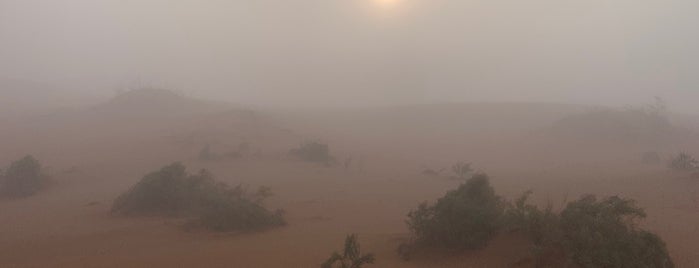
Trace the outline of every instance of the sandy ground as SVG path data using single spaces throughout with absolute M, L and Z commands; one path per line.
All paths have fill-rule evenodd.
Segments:
M 206 120 L 196 118 L 147 130 L 142 125 L 103 123 L 90 119 L 73 120 L 64 123 L 18 124 L 2 133 L 0 163 L 7 163 L 30 151 L 48 166 L 53 182 L 50 188 L 28 199 L 0 200 L 0 267 L 317 267 L 335 250 L 339 250 L 346 234 L 359 233 L 363 251 L 377 254 L 376 267 L 506 267 L 528 254 L 526 241 L 511 237 L 499 237 L 483 251 L 456 253 L 425 253 L 406 263 L 396 253 L 396 247 L 410 236 L 404 221 L 407 213 L 422 201 L 432 201 L 459 185 L 458 181 L 442 177 L 432 177 L 419 174 L 426 167 L 441 168 L 460 160 L 468 160 L 490 175 L 498 193 L 511 199 L 530 189 L 535 192 L 534 201 L 542 205 L 548 202 L 558 206 L 583 194 L 618 195 L 636 199 L 649 213 L 643 226 L 658 233 L 665 240 L 678 267 L 699 267 L 699 186 L 699 180 L 690 180 L 687 175 L 669 172 L 662 166 L 641 166 L 633 161 L 640 149 L 608 148 L 604 158 L 585 153 L 575 158 L 554 148 L 540 146 L 541 140 L 501 138 L 469 131 L 468 127 L 446 128 L 431 132 L 422 130 L 410 134 L 401 129 L 391 133 L 386 126 L 376 132 L 365 126 L 362 130 L 343 131 L 320 119 L 312 121 L 286 121 L 283 127 L 236 123 L 213 134 L 198 130 L 207 129 Z M 271 208 L 286 210 L 287 226 L 258 233 L 224 234 L 184 230 L 177 219 L 117 217 L 109 213 L 112 201 L 146 173 L 177 160 L 183 161 L 191 170 L 206 168 L 228 183 L 272 187 L 275 194 L 266 204 Z M 353 164 L 348 171 L 341 167 L 322 167 L 286 159 L 283 152 L 298 142 L 300 137 L 321 137 L 330 143 L 339 159 L 353 157 Z M 244 159 L 209 162 L 196 161 L 196 154 L 203 144 L 200 139 L 220 142 L 219 147 L 232 146 L 244 139 L 260 149 L 258 155 Z M 225 115 L 209 120 L 220 125 L 230 121 Z M 393 122 L 387 120 L 373 123 L 380 126 Z M 303 128 L 291 135 L 287 128 Z

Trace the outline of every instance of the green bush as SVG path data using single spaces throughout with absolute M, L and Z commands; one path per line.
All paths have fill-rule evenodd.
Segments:
M 520 231 L 529 236 L 534 244 L 534 256 L 535 262 L 539 267 L 543 263 L 569 263 L 583 268 L 604 267 L 625 267 L 667 268 L 674 267 L 664 242 L 656 235 L 636 227 L 636 221 L 645 217 L 645 212 L 640 208 L 636 206 L 633 200 L 614 197 L 599 200 L 594 196 L 588 195 L 568 204 L 560 214 L 554 213 L 550 206 L 543 210 L 535 206 L 526 204 L 530 192 L 527 192 L 510 207 L 507 212 L 507 224 L 510 229 Z M 557 257 L 563 260 L 550 260 Z
M 656 234 L 637 228 L 637 221 L 646 217 L 645 212 L 635 204 L 633 200 L 614 197 L 599 200 L 594 196 L 588 195 L 568 204 L 560 213 L 555 212 L 550 204 L 544 209 L 526 203 L 532 191 L 526 192 L 512 203 L 503 201 L 495 193 L 489 182 L 488 175 L 477 174 L 457 189 L 448 193 L 433 205 L 425 203 L 409 213 L 407 223 L 414 236 L 412 243 L 402 244 L 397 251 L 407 260 L 416 246 L 434 246 L 455 249 L 476 249 L 484 247 L 496 235 L 504 230 L 521 233 L 529 237 L 533 244 L 533 256 L 535 267 L 617 267 L 670 268 L 674 266 L 663 241 Z
M 456 248 L 472 249 L 484 247 L 498 232 L 501 228 L 504 205 L 500 197 L 496 195 L 489 182 L 489 177 L 484 174 L 476 174 L 457 189 L 449 192 L 432 206 L 425 202 L 409 213 L 407 223 L 418 244 L 425 244 Z
M 560 216 L 560 227 L 563 234 L 561 244 L 569 256 L 570 260 L 581 267 L 614 267 L 627 268 L 648 267 L 669 268 L 674 266 L 663 241 L 656 235 L 647 231 L 638 229 L 635 221 L 646 217 L 644 210 L 638 207 L 633 200 L 620 198 L 615 196 L 600 200 L 589 194 L 576 201 L 569 203 Z
M 302 144 L 297 148 L 292 149 L 289 153 L 293 156 L 301 160 L 309 162 L 321 163 L 326 164 L 332 164 L 335 160 L 330 154 L 330 150 L 328 145 L 318 142 L 306 142 Z
M 188 217 L 194 217 L 192 224 L 202 226 L 217 231 L 251 230 L 277 226 L 284 224 L 281 211 L 271 212 L 262 205 L 262 201 L 269 195 L 269 188 L 262 188 L 256 193 L 250 194 L 241 186 L 232 188 L 223 183 L 216 182 L 211 174 L 204 169 L 197 174 L 188 174 L 184 165 L 180 163 L 174 163 L 159 170 L 146 175 L 134 186 L 115 200 L 112 208 L 112 212 L 127 215 L 158 215 Z
M 347 236 L 345 241 L 343 254 L 337 253 L 339 252 L 334 252 L 328 260 L 321 265 L 321 268 L 360 268 L 366 264 L 370 264 L 374 263 L 375 259 L 374 254 L 366 254 L 362 255 L 360 249 L 360 245 L 357 236 L 354 234 Z
M 553 211 L 553 207 L 549 205 L 543 210 L 533 205 L 526 203 L 533 191 L 527 191 L 512 204 L 508 204 L 508 207 L 505 213 L 505 226 L 511 231 L 519 231 L 528 235 L 537 247 L 536 250 L 539 252 L 545 251 L 545 246 L 550 245 L 561 239 L 562 235 L 558 227 L 560 222 L 560 216 Z
M 0 180 L 0 194 L 12 197 L 24 197 L 32 195 L 39 191 L 45 185 L 47 178 L 42 173 L 42 165 L 32 156 L 27 156 L 12 163 L 5 173 Z

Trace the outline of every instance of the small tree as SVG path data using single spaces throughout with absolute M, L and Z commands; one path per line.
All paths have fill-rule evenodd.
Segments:
M 681 152 L 676 156 L 672 158 L 668 166 L 672 169 L 682 171 L 690 171 L 698 168 L 699 162 L 695 158 L 687 153 L 683 152 Z
M 345 242 L 343 255 L 335 251 L 328 260 L 321 265 L 321 268 L 360 268 L 366 264 L 371 264 L 375 262 L 375 257 L 372 253 L 362 255 L 360 251 L 360 245 L 357 237 L 355 234 L 347 235 Z
M 46 177 L 42 173 L 42 167 L 39 161 L 30 155 L 12 163 L 5 173 L 2 180 L 0 180 L 0 193 L 7 196 L 19 197 L 23 197 L 32 195 L 39 191 L 44 185 L 46 181 Z
M 465 180 L 466 180 L 469 175 L 474 171 L 471 165 L 473 165 L 471 163 L 459 162 L 452 166 L 452 171 L 458 179 Z

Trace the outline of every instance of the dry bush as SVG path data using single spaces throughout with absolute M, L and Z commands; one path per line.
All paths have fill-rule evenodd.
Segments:
M 224 183 L 216 182 L 211 174 L 204 169 L 197 174 L 188 174 L 185 167 L 179 163 L 174 163 L 159 170 L 146 175 L 134 186 L 115 200 L 112 209 L 114 213 L 129 215 L 157 215 L 187 217 L 195 218 L 191 223 L 194 226 L 200 226 L 217 231 L 254 230 L 283 225 L 284 221 L 280 211 L 271 212 L 262 205 L 262 201 L 270 194 L 269 188 L 262 188 L 258 192 L 251 194 L 242 186 L 230 187 Z

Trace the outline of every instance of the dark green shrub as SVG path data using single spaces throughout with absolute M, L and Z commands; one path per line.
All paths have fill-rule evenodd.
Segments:
M 543 210 L 535 206 L 525 204 L 530 192 L 527 192 L 510 207 L 507 212 L 507 224 L 510 229 L 521 231 L 532 239 L 534 246 L 534 262 L 539 267 L 549 267 L 542 264 L 549 263 L 569 263 L 583 268 L 604 267 L 612 267 L 629 268 L 633 267 L 664 268 L 674 267 L 664 242 L 657 236 L 649 232 L 636 228 L 636 221 L 645 217 L 644 210 L 636 206 L 633 200 L 611 197 L 599 201 L 595 196 L 589 195 L 568 204 L 564 210 L 559 214 L 553 212 L 550 206 Z
M 638 229 L 635 223 L 639 219 L 645 218 L 646 214 L 643 209 L 638 207 L 633 200 L 621 198 L 614 196 L 599 201 L 595 196 L 589 195 L 568 204 L 566 208 L 561 212 L 560 221 L 560 226 L 563 236 L 561 243 L 572 262 L 582 267 L 616 267 L 625 268 L 650 267 L 668 268 L 674 266 L 663 241 L 656 235 L 647 231 Z
M 157 215 L 191 217 L 196 219 L 192 221 L 192 225 L 200 225 L 207 228 L 218 231 L 249 230 L 260 229 L 285 224 L 280 212 L 271 212 L 262 206 L 262 202 L 269 194 L 269 188 L 262 188 L 256 193 L 250 194 L 241 186 L 232 188 L 223 183 L 216 182 L 211 174 L 204 169 L 197 174 L 188 174 L 185 167 L 179 163 L 175 163 L 145 176 L 129 190 L 117 198 L 113 204 L 112 211 L 116 213 L 130 215 Z
M 690 171 L 698 168 L 699 166 L 699 161 L 697 160 L 692 156 L 686 153 L 682 152 L 677 155 L 670 160 L 669 167 L 670 168 L 674 170 L 685 171 Z
M 362 255 L 360 249 L 360 245 L 357 236 L 354 234 L 347 236 L 345 241 L 343 254 L 337 253 L 339 252 L 334 252 L 328 260 L 321 265 L 321 268 L 360 268 L 366 264 L 372 264 L 375 260 L 375 256 L 372 254 L 366 254 Z
M 309 162 L 321 163 L 326 164 L 332 164 L 335 160 L 330 154 L 330 150 L 328 145 L 323 143 L 315 142 L 308 142 L 300 144 L 299 148 L 292 149 L 289 153 L 293 156 L 301 160 Z
M 550 205 L 543 210 L 536 206 L 526 203 L 533 192 L 527 191 L 512 204 L 508 204 L 508 208 L 505 214 L 505 220 L 507 228 L 512 231 L 520 231 L 528 235 L 537 247 L 537 251 L 544 251 L 546 247 L 560 240 L 562 235 L 558 227 L 560 222 L 560 218 L 558 214 L 553 211 L 553 207 Z
M 409 213 L 407 224 L 413 233 L 418 244 L 428 244 L 453 248 L 469 249 L 482 248 L 499 232 L 502 222 L 504 204 L 491 187 L 488 176 L 484 174 L 477 174 L 457 189 L 449 192 L 432 206 L 425 202 Z
M 24 197 L 32 195 L 39 191 L 45 185 L 47 178 L 42 173 L 42 165 L 32 156 L 27 156 L 12 163 L 0 180 L 0 194 L 12 197 Z

